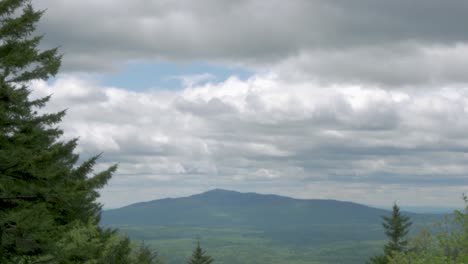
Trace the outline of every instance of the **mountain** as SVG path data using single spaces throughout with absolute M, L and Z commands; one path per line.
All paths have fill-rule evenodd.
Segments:
M 251 228 L 261 230 L 273 230 L 277 231 L 294 229 L 299 230 L 313 230 L 318 226 L 329 226 L 334 225 L 338 228 L 351 225 L 367 225 L 380 224 L 382 215 L 388 215 L 388 211 L 350 202 L 331 200 L 309 199 L 296 199 L 275 195 L 268 195 L 253 193 L 242 193 L 234 191 L 216 189 L 203 193 L 181 198 L 169 198 L 134 204 L 117 209 L 103 211 L 101 223 L 105 226 L 117 226 L 121 225 L 132 226 L 161 226 L 227 228 L 234 227 Z M 417 222 L 435 219 L 435 215 L 428 215 L 409 213 L 410 217 Z
M 349 223 L 374 223 L 380 221 L 380 216 L 387 214 L 385 210 L 373 208 L 355 203 L 330 200 L 303 200 L 273 195 L 265 195 L 253 193 L 243 193 L 218 189 L 183 198 L 170 198 L 134 204 L 122 208 L 104 211 L 102 218 L 102 224 L 107 225 L 159 225 L 182 226 L 207 226 L 226 227 L 231 226 L 258 227 L 274 227 L 287 225 L 300 226 L 305 226 L 313 224 L 341 224 L 345 221 Z
M 169 263 L 183 263 L 183 259 L 172 258 L 176 255 L 180 257 L 184 250 L 180 247 L 193 239 L 202 237 L 206 243 L 211 244 L 218 263 L 296 263 L 291 258 L 297 258 L 298 263 L 334 263 L 363 263 L 368 256 L 379 251 L 385 238 L 381 224 L 381 216 L 388 215 L 389 211 L 350 202 L 331 200 L 307 199 L 296 199 L 275 195 L 268 195 L 253 193 L 244 193 L 219 189 L 215 189 L 204 193 L 181 198 L 169 198 L 134 204 L 117 209 L 105 210 L 102 215 L 101 224 L 109 227 L 118 228 L 129 235 L 132 239 L 151 241 L 162 253 L 166 252 L 170 259 Z M 414 230 L 440 219 L 440 215 L 406 213 L 414 223 Z M 263 261 L 252 262 L 252 258 L 258 259 L 259 255 L 280 254 L 275 258 Z M 285 259 L 281 259 L 292 252 L 297 252 Z M 246 256 L 241 260 L 240 255 Z

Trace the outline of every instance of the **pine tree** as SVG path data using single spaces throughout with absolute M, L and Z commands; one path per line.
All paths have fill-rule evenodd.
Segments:
M 206 255 L 205 250 L 204 252 L 200 245 L 200 244 L 198 241 L 197 246 L 193 252 L 191 259 L 188 262 L 188 264 L 209 264 L 213 262 L 214 261 L 210 256 Z
M 162 262 L 158 259 L 158 254 L 150 249 L 149 247 L 142 242 L 138 250 L 135 252 L 134 263 L 143 264 L 158 264 Z
M 464 194 L 465 209 L 461 211 L 456 209 L 450 217 L 447 216 L 444 223 L 437 223 L 434 230 L 423 229 L 419 235 L 413 238 L 410 242 L 411 246 L 411 250 L 404 252 L 395 253 L 390 259 L 389 264 L 397 264 L 410 263 L 415 264 L 464 263 L 468 263 L 468 199 Z
M 389 239 L 388 243 L 384 247 L 384 252 L 386 256 L 391 256 L 393 252 L 403 252 L 407 250 L 407 243 L 408 245 L 407 235 L 409 231 L 409 228 L 412 224 L 409 217 L 405 216 L 400 213 L 400 209 L 395 202 L 392 209 L 392 214 L 390 217 L 386 216 L 383 217 L 384 221 L 382 225 L 385 229 L 385 234 Z
M 394 253 L 405 252 L 407 251 L 407 247 L 408 241 L 406 237 L 409 231 L 409 228 L 412 224 L 409 217 L 405 216 L 400 213 L 400 209 L 396 203 L 393 206 L 391 216 L 383 216 L 383 221 L 384 220 L 382 224 L 385 230 L 385 234 L 389 240 L 384 247 L 384 254 L 375 256 L 370 259 L 370 263 L 377 264 L 384 264 L 388 263 L 390 258 L 392 257 Z
M 41 51 L 37 48 L 43 36 L 33 36 L 36 24 L 44 12 L 34 10 L 29 0 L 1 0 L 0 5 L 0 263 L 19 262 L 34 258 L 44 259 L 48 258 L 53 259 L 61 255 L 57 248 L 57 242 L 78 223 L 98 225 L 101 205 L 96 202 L 98 195 L 97 189 L 102 188 L 110 178 L 117 167 L 113 166 L 106 170 L 91 176 L 92 170 L 99 156 L 92 157 L 81 165 L 77 164 L 79 157 L 73 153 L 78 140 L 60 141 L 62 131 L 57 126 L 66 112 L 43 114 L 38 113 L 39 109 L 45 106 L 50 97 L 31 100 L 29 86 L 33 80 L 46 80 L 57 73 L 61 62 L 61 57 L 56 49 Z

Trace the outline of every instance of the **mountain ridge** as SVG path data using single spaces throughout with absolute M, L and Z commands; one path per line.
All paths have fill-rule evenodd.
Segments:
M 128 205 L 121 208 L 105 210 L 102 215 L 101 224 L 106 225 L 151 225 L 168 226 L 235 227 L 239 226 L 265 229 L 279 228 L 283 225 L 308 226 L 320 224 L 329 224 L 339 225 L 345 223 L 363 224 L 367 223 L 371 224 L 380 223 L 382 215 L 388 215 L 388 210 L 376 208 L 370 206 L 347 201 L 342 201 L 330 199 L 299 199 L 271 194 L 245 193 L 221 189 L 214 189 L 206 192 L 185 197 L 160 199 Z M 413 218 L 429 217 L 428 215 L 408 213 Z
M 299 199 L 271 194 L 245 193 L 220 189 L 216 189 L 186 197 L 161 199 L 138 203 L 117 209 L 103 211 L 101 221 L 102 226 L 120 229 L 132 239 L 150 241 L 167 256 L 171 256 L 170 264 L 182 263 L 183 259 L 176 257 L 184 254 L 181 245 L 197 238 L 203 238 L 204 244 L 211 245 L 212 252 L 218 254 L 220 263 L 246 263 L 237 253 L 242 252 L 250 259 L 254 259 L 263 251 L 263 257 L 279 251 L 284 253 L 292 250 L 298 254 L 295 258 L 310 261 L 301 263 L 316 263 L 311 261 L 321 258 L 326 263 L 348 263 L 352 264 L 363 263 L 369 256 L 378 252 L 382 245 L 385 237 L 381 222 L 384 215 L 389 215 L 390 211 L 350 202 L 327 199 Z M 430 215 L 404 213 L 412 218 L 414 232 L 418 232 L 419 228 L 441 219 Z M 221 257 L 228 252 L 229 257 Z M 266 261 L 257 263 L 271 263 Z
M 366 207 L 385 211 L 389 211 L 389 210 L 378 207 L 373 206 L 350 201 L 339 200 L 335 199 L 329 199 L 307 198 L 295 198 L 287 196 L 274 194 L 264 194 L 253 192 L 242 192 L 238 191 L 219 188 L 215 188 L 204 192 L 180 197 L 170 197 L 138 202 L 126 205 L 121 207 L 105 209 L 104 211 L 109 211 L 118 210 L 129 207 L 146 205 L 159 202 L 176 200 L 180 199 L 199 198 L 214 198 L 218 195 L 227 196 L 225 195 L 236 196 L 250 196 L 266 198 L 270 198 L 282 200 L 299 201 L 314 201 L 346 203 L 348 204 Z M 410 213 L 415 213 L 413 212 L 407 212 Z

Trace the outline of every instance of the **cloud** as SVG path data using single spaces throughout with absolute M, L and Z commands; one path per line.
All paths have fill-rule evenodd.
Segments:
M 202 73 L 204 74 L 187 75 L 183 75 L 170 77 L 173 79 L 176 79 L 181 81 L 182 85 L 186 87 L 190 87 L 207 81 L 214 80 L 215 78 L 216 77 L 212 74 L 208 73 Z
M 68 110 L 63 123 L 66 138 L 80 137 L 78 152 L 85 157 L 104 151 L 99 168 L 119 162 L 119 171 L 102 194 L 107 207 L 162 197 L 186 195 L 216 187 L 288 195 L 303 198 L 334 198 L 390 206 L 396 197 L 406 204 L 443 206 L 455 203 L 468 186 L 468 137 L 468 77 L 464 69 L 468 68 L 468 37 L 465 26 L 468 21 L 468 2 L 453 0 L 444 1 L 370 0 L 348 1 L 303 0 L 295 1 L 228 0 L 174 1 L 44 0 L 33 3 L 39 8 L 47 9 L 38 31 L 46 34 L 43 47 L 60 46 L 64 55 L 63 74 L 50 83 L 38 81 L 33 84 L 33 96 L 54 95 L 46 111 Z M 201 65 L 207 69 L 166 75 L 182 80 L 180 89 L 125 90 L 119 82 L 151 74 L 156 65 L 182 65 L 186 64 Z M 92 77 L 116 71 L 126 65 L 134 65 L 137 73 L 144 64 L 144 73 L 123 76 L 112 86 L 105 86 Z M 222 80 L 213 65 L 250 72 L 248 78 L 229 77 Z
M 198 60 L 231 65 L 242 65 L 258 71 L 272 67 L 280 67 L 286 74 L 308 79 L 319 79 L 325 82 L 364 82 L 390 86 L 416 84 L 467 83 L 467 78 L 462 69 L 466 68 L 468 37 L 465 26 L 468 22 L 468 2 L 453 0 L 444 1 L 432 0 L 409 1 L 405 0 L 386 1 L 382 0 L 336 1 L 315 0 L 279 1 L 244 0 L 240 1 L 214 0 L 195 1 L 106 1 L 72 0 L 58 1 L 45 0 L 35 3 L 40 8 L 48 8 L 39 29 L 46 34 L 45 47 L 61 46 L 64 57 L 64 70 L 69 72 L 78 71 L 110 71 L 132 61 L 191 61 Z
M 249 191 L 272 192 L 304 198 L 336 198 L 376 204 L 391 203 L 397 197 L 408 204 L 430 204 L 446 205 L 457 201 L 464 188 L 468 188 L 468 136 L 468 87 L 453 84 L 442 88 L 388 90 L 378 86 L 344 85 L 327 85 L 315 81 L 291 82 L 276 74 L 257 74 L 244 81 L 233 77 L 218 83 L 193 84 L 177 91 L 130 91 L 114 87 L 102 87 L 91 80 L 65 75 L 50 84 L 40 81 L 33 83 L 33 97 L 54 94 L 45 111 L 69 109 L 62 125 L 67 138 L 79 137 L 79 151 L 83 158 L 104 151 L 100 167 L 119 162 L 119 171 L 103 193 L 103 200 L 109 207 L 165 196 L 177 196 L 217 187 Z M 115 199 L 115 192 L 139 194 Z M 416 189 L 426 196 L 415 193 Z
M 466 84 L 468 80 L 464 70 L 468 65 L 468 43 L 460 43 L 451 45 L 421 44 L 408 43 L 390 46 L 386 45 L 376 47 L 370 46 L 341 50 L 332 50 L 304 51 L 295 56 L 291 56 L 272 67 L 290 81 L 315 80 L 327 83 L 353 83 L 358 84 L 367 83 L 379 85 L 385 88 L 401 88 L 418 86 L 422 88 L 429 86 L 437 86 L 449 84 Z

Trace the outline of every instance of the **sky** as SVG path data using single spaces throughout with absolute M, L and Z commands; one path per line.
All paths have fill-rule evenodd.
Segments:
M 217 188 L 247 192 L 270 193 L 308 199 L 335 199 L 388 207 L 395 201 L 404 206 L 452 207 L 462 205 L 462 194 L 468 191 L 468 33 L 468 1 L 450 0 L 294 0 L 290 1 L 274 0 L 154 0 L 99 0 L 41 0 L 34 3 L 38 9 L 47 9 L 36 31 L 44 36 L 41 49 L 58 47 L 63 55 L 61 73 L 49 81 L 36 81 L 31 84 L 32 97 L 53 96 L 44 111 L 51 112 L 68 109 L 61 126 L 65 132 L 64 139 L 80 138 L 77 151 L 83 159 L 102 152 L 96 171 L 117 163 L 119 170 L 102 191 L 101 201 L 107 209 L 138 202 L 168 197 L 181 197 Z

